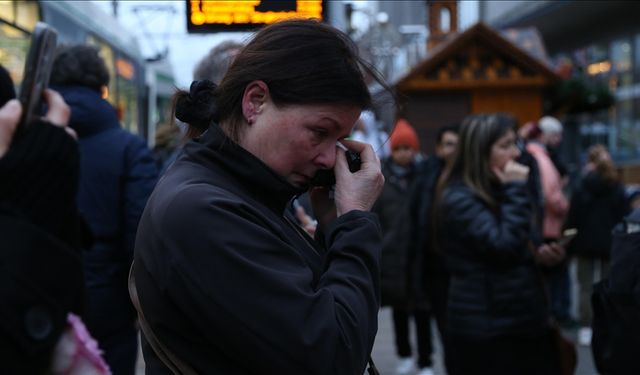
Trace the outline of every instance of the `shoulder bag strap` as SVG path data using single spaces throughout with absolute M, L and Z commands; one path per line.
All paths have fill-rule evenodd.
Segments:
M 197 373 L 189 366 L 183 362 L 170 351 L 167 347 L 162 344 L 152 330 L 150 326 L 145 319 L 141 308 L 135 283 L 134 268 L 135 260 L 130 269 L 128 281 L 128 287 L 131 300 L 138 313 L 139 324 L 144 335 L 147 341 L 150 345 L 155 353 L 163 363 L 166 366 L 170 369 L 173 374 L 178 375 L 196 375 Z
M 370 355 L 368 362 L 368 370 L 367 370 L 369 375 L 380 375 L 380 374 L 372 359 L 372 358 Z

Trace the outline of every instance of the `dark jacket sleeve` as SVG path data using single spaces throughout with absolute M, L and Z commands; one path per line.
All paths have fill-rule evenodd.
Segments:
M 445 191 L 442 209 L 445 219 L 445 230 L 449 233 L 448 237 L 460 236 L 461 240 L 474 245 L 474 251 L 478 251 L 480 256 L 508 264 L 521 262 L 524 254 L 522 250 L 527 241 L 531 215 L 530 204 L 524 183 L 511 183 L 503 186 L 503 194 L 504 198 L 499 207 L 495 212 L 475 194 L 468 188 L 461 185 L 456 186 Z
M 126 175 L 124 183 L 124 208 L 123 212 L 124 216 L 123 220 L 124 224 L 124 243 L 128 258 L 133 260 L 133 255 L 137 226 L 147 201 L 154 187 L 158 177 L 158 171 L 151 152 L 142 139 L 136 136 L 132 136 L 126 150 Z
M 21 216 L 74 248 L 79 247 L 79 218 L 75 201 L 78 187 L 79 171 L 79 155 L 78 144 L 63 129 L 44 122 L 37 122 L 22 134 L 14 139 L 9 150 L 0 160 L 0 210 L 10 211 L 15 215 Z
M 168 216 L 160 227 L 172 229 L 163 238 L 169 248 L 182 250 L 172 252 L 170 279 L 166 285 L 168 296 L 180 306 L 189 306 L 183 310 L 211 344 L 252 373 L 279 374 L 362 374 L 371 351 L 377 328 L 377 314 L 379 302 L 379 265 L 381 234 L 374 214 L 354 211 L 341 216 L 325 231 L 326 253 L 324 270 L 319 277 L 315 276 L 300 252 L 278 233 L 277 226 L 241 200 L 227 197 L 207 198 L 193 190 L 188 196 L 176 199 L 175 204 L 181 206 Z

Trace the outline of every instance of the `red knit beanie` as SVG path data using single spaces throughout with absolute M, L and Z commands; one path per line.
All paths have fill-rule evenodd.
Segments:
M 417 134 L 413 127 L 409 124 L 407 120 L 403 119 L 399 119 L 396 124 L 391 134 L 390 139 L 390 145 L 392 150 L 393 150 L 400 146 L 406 146 L 416 151 L 419 151 L 419 142 Z

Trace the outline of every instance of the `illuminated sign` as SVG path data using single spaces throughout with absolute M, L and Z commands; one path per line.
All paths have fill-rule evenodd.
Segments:
M 189 33 L 227 31 L 235 31 L 250 30 L 285 19 L 294 18 L 312 18 L 324 20 L 326 11 L 326 0 L 251 0 L 229 1 L 220 0 L 216 1 L 210 0 L 187 0 L 187 28 Z
M 116 70 L 119 75 L 124 78 L 128 80 L 130 80 L 134 77 L 135 73 L 135 67 L 129 62 L 121 58 L 117 58 L 119 59 L 116 59 Z

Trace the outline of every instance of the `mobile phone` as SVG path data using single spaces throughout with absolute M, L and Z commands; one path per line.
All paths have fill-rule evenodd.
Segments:
M 38 22 L 35 27 L 31 39 L 31 43 L 25 63 L 24 73 L 24 77 L 20 88 L 19 97 L 23 110 L 21 119 L 18 128 L 23 130 L 27 127 L 35 120 L 43 116 L 44 104 L 43 92 L 48 86 L 53 63 L 57 40 L 57 32 L 45 23 Z
M 331 170 L 319 170 L 311 181 L 312 186 L 320 186 L 329 187 L 335 185 L 336 181 L 334 172 L 331 168 Z M 337 141 L 337 146 L 343 149 L 346 157 L 350 172 L 354 173 L 361 169 L 361 159 L 359 154 L 347 148 L 341 143 Z
M 578 230 L 575 228 L 571 228 L 564 230 L 561 237 L 559 238 L 557 242 L 560 246 L 564 247 L 568 245 L 571 240 L 578 234 Z

